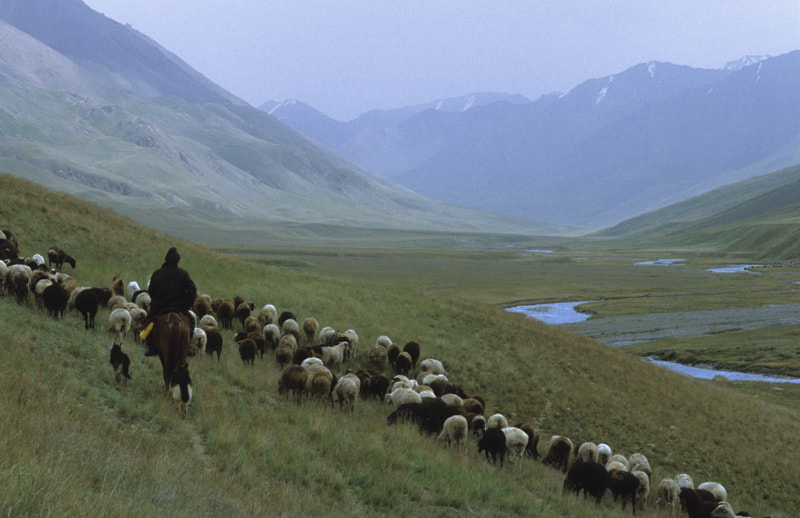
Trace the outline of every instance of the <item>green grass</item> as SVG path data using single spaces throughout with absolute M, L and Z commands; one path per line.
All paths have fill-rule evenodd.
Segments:
M 694 270 L 631 268 L 631 258 L 652 259 L 663 251 L 610 250 L 597 243 L 563 241 L 554 256 L 528 256 L 496 246 L 508 238 L 479 238 L 465 246 L 448 244 L 438 235 L 394 250 L 364 245 L 284 248 L 238 258 L 155 232 L 110 212 L 10 177 L 0 177 L 0 227 L 16 231 L 23 254 L 30 255 L 56 243 L 78 259 L 73 275 L 81 284 L 108 286 L 114 273 L 143 284 L 170 245 L 176 244 L 200 291 L 215 296 L 240 295 L 260 305 L 271 303 L 339 329 L 355 328 L 360 337 L 360 355 L 346 367 L 365 366 L 364 350 L 382 333 L 399 343 L 418 340 L 425 356 L 442 359 L 454 381 L 488 401 L 487 412 L 504 412 L 511 421 L 533 422 L 544 439 L 558 432 L 577 440 L 607 441 L 617 453 L 645 452 L 654 468 L 654 481 L 683 472 L 725 484 L 735 508 L 757 515 L 797 516 L 800 476 L 791 447 L 800 433 L 800 411 L 787 403 L 791 397 L 758 385 L 729 385 L 689 379 L 642 362 L 638 357 L 503 310 L 503 304 L 516 300 L 617 297 L 620 301 L 647 293 L 668 309 L 691 303 L 691 288 L 682 283 L 698 281 L 710 301 L 715 286 L 741 292 L 754 288 L 729 278 L 714 278 Z M 447 449 L 408 425 L 387 426 L 388 405 L 361 400 L 352 416 L 318 403 L 295 404 L 277 394 L 278 367 L 270 357 L 245 368 L 227 331 L 221 363 L 200 357 L 190 360 L 195 392 L 187 420 L 182 419 L 162 393 L 158 361 L 144 356 L 133 342 L 126 343 L 133 379 L 126 385 L 117 385 L 107 361 L 111 336 L 103 330 L 107 309 L 97 315 L 98 329 L 87 332 L 75 312 L 56 322 L 30 303 L 20 307 L 9 297 L 0 297 L 0 513 L 11 516 L 276 515 L 372 516 L 433 515 L 617 517 L 621 510 L 609 500 L 599 507 L 561 492 L 562 475 L 529 459 L 518 468 L 492 466 L 479 456 L 473 443 L 463 452 Z M 759 301 L 785 279 L 758 276 Z M 624 311 L 625 302 L 611 303 L 605 311 Z M 702 264 L 711 258 L 691 257 Z

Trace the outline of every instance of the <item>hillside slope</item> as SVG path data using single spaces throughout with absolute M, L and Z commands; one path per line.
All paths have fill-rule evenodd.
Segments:
M 796 231 L 800 222 L 800 165 L 769 174 L 747 179 L 703 194 L 627 221 L 598 233 L 599 236 L 629 239 L 659 243 L 665 246 L 709 245 L 720 250 L 751 252 L 755 258 L 790 259 L 800 256 L 800 247 L 796 239 Z
M 161 229 L 165 220 L 173 231 L 185 237 L 222 236 L 233 227 L 251 232 L 250 239 L 258 240 L 265 231 L 273 237 L 302 231 L 313 234 L 316 227 L 327 233 L 346 232 L 355 228 L 392 229 L 418 228 L 448 231 L 557 232 L 559 227 L 436 202 L 358 167 L 262 112 L 239 101 L 143 35 L 93 11 L 78 0 L 21 2 L 2 0 L 0 8 L 0 43 L 0 63 L 4 64 L 0 84 L 0 169 L 116 210 L 148 226 Z
M 102 327 L 108 310 L 101 310 L 96 331 L 84 331 L 81 318 L 70 310 L 62 321 L 49 318 L 31 302 L 20 307 L 8 296 L 0 297 L 0 403 L 5 419 L 0 420 L 0 510 L 9 515 L 147 514 L 252 516 L 256 515 L 405 516 L 424 510 L 435 515 L 461 515 L 617 517 L 620 506 L 607 499 L 601 506 L 561 494 L 562 474 L 528 458 L 517 468 L 491 466 L 471 443 L 463 452 L 447 448 L 408 425 L 385 423 L 392 408 L 375 401 L 359 401 L 352 416 L 321 402 L 298 405 L 276 393 L 277 365 L 269 355 L 246 368 L 239 359 L 231 330 L 226 333 L 221 362 L 199 357 L 190 360 L 195 391 L 188 418 L 182 421 L 162 393 L 159 367 L 131 341 L 123 347 L 132 358 L 132 381 L 123 387 L 115 382 L 107 357 L 111 338 Z M 681 472 L 724 482 L 735 506 L 757 516 L 789 517 L 797 514 L 796 490 L 800 485 L 795 459 L 785 451 L 800 432 L 800 414 L 717 384 L 688 379 L 568 332 L 490 307 L 476 312 L 473 304 L 372 283 L 336 281 L 238 260 L 143 228 L 111 212 L 8 176 L 0 176 L 2 228 L 13 228 L 25 256 L 57 243 L 78 259 L 72 275 L 83 285 L 107 286 L 115 272 L 141 283 L 160 263 L 165 249 L 176 243 L 200 291 L 215 296 L 239 295 L 260 305 L 267 302 L 340 329 L 353 327 L 360 336 L 359 352 L 346 368 L 366 366 L 365 350 L 382 333 L 401 343 L 413 339 L 422 344 L 424 356 L 442 359 L 452 379 L 470 393 L 485 396 L 488 413 L 503 412 L 510 420 L 534 422 L 544 439 L 557 432 L 578 440 L 605 441 L 620 453 L 644 452 L 652 462 L 655 480 Z M 742 427 L 741 415 L 758 425 Z

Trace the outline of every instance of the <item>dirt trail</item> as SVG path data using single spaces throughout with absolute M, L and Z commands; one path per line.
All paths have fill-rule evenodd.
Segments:
M 752 329 L 777 325 L 788 325 L 800 323 L 800 303 L 786 305 L 770 305 L 756 308 L 742 309 L 709 310 L 674 313 L 663 313 L 610 317 L 594 317 L 582 322 L 562 325 L 566 328 L 611 346 L 619 346 L 677 337 L 686 337 L 744 329 Z

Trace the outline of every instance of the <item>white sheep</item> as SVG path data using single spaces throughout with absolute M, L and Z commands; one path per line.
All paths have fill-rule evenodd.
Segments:
M 692 478 L 689 474 L 681 473 L 675 477 L 675 480 L 680 490 L 686 488 L 691 489 L 695 489 L 694 483 Z
M 268 346 L 275 350 L 280 339 L 280 331 L 279 327 L 275 324 L 267 324 L 262 328 L 262 333 Z
M 109 316 L 109 332 L 115 336 L 114 341 L 115 344 L 122 344 L 123 342 L 124 335 L 129 332 L 131 328 L 132 318 L 128 310 L 123 308 L 119 308 L 112 310 Z
M 112 295 L 108 300 L 106 305 L 109 309 L 113 311 L 115 309 L 122 308 L 126 308 L 128 303 L 127 299 L 123 296 L 119 295 Z
M 578 449 L 577 456 L 581 461 L 586 462 L 598 462 L 599 456 L 598 447 L 595 443 L 591 442 L 585 442 L 580 445 Z
M 434 381 L 439 380 L 448 381 L 448 377 L 443 374 L 434 374 L 423 372 L 418 376 L 418 383 L 425 385 L 431 385 Z
M 435 393 L 431 390 L 430 389 L 426 390 L 417 391 L 420 396 L 421 400 L 434 399 L 437 397 Z
M 350 411 L 354 412 L 355 406 L 360 389 L 360 378 L 352 372 L 348 372 L 338 380 L 334 389 L 334 395 L 335 401 L 338 401 L 341 408 L 346 401 L 349 405 Z
M 32 256 L 33 261 L 35 261 L 38 266 L 44 266 L 46 263 L 44 257 L 40 254 L 37 253 Z
M 517 459 L 522 459 L 529 439 L 529 435 L 519 428 L 515 427 L 506 427 L 501 429 L 506 437 L 506 446 L 509 460 L 511 463 L 515 463 Z
M 378 337 L 376 341 L 376 345 L 381 345 L 387 349 L 387 351 L 392 344 L 393 343 L 389 337 L 385 335 L 382 335 Z
M 434 359 L 428 358 L 419 363 L 420 370 L 428 373 L 435 374 L 439 374 L 446 375 L 447 373 L 445 370 L 441 361 Z
M 602 444 L 598 444 L 598 455 L 597 462 L 601 464 L 601 465 L 605 465 L 611 457 L 612 453 L 610 446 L 604 443 L 600 443 Z
M 416 389 L 418 385 L 416 381 L 410 379 L 404 375 L 396 375 L 392 378 L 389 392 L 390 392 L 398 388 L 405 388 L 417 390 Z
M 139 335 L 144 328 L 147 320 L 147 311 L 137 306 L 134 307 L 127 310 L 131 316 L 131 330 L 136 340 L 139 340 Z
M 710 515 L 710 518 L 736 518 L 737 516 L 734 511 L 732 507 L 728 502 L 724 501 L 720 501 L 717 507 L 713 509 Z
M 127 285 L 126 289 L 126 293 L 127 297 L 130 301 L 134 301 L 134 294 L 140 290 L 139 284 L 135 281 L 130 281 Z
M 442 431 L 437 438 L 437 441 L 447 441 L 448 446 L 455 444 L 456 448 L 461 449 L 466 445 L 469 429 L 468 423 L 466 417 L 459 415 L 454 415 L 447 418 L 444 422 Z
M 149 293 L 145 291 L 141 291 L 136 295 L 133 301 L 136 305 L 148 312 L 152 303 L 152 299 Z
M 614 454 L 609 458 L 609 462 L 615 462 L 620 463 L 624 466 L 625 470 L 626 471 L 630 471 L 630 464 L 628 460 L 624 455 L 618 454 Z
M 652 477 L 652 470 L 649 463 L 648 459 L 643 454 L 639 453 L 634 453 L 629 457 L 630 469 L 631 472 L 640 471 L 646 473 L 648 477 Z
M 306 369 L 309 374 L 326 368 L 323 362 L 320 358 L 314 357 L 310 357 L 305 359 L 301 362 L 301 366 Z
M 193 335 L 189 346 L 199 353 L 205 353 L 207 342 L 207 333 L 202 329 L 196 327 L 193 332 Z
M 398 388 L 385 395 L 385 401 L 390 404 L 393 404 L 395 408 L 397 408 L 404 404 L 411 403 L 421 403 L 422 399 L 420 395 L 412 389 L 406 388 Z
M 292 319 L 288 319 L 283 322 L 281 329 L 282 334 L 286 334 L 288 332 L 296 333 L 300 337 L 300 327 L 296 320 Z
M 628 468 L 625 464 L 619 461 L 615 460 L 610 460 L 606 463 L 605 467 L 608 472 L 615 471 L 623 471 L 627 472 Z
M 441 394 L 443 395 L 439 398 L 444 402 L 449 406 L 463 407 L 463 400 L 460 396 L 450 393 L 445 394 Z
M 4 294 L 5 278 L 9 268 L 8 264 L 4 261 L 0 259 L 0 294 Z
M 639 481 L 639 485 L 636 491 L 636 497 L 635 502 L 641 510 L 645 510 L 650 490 L 650 475 L 647 473 L 639 470 L 635 470 L 631 472 Z
M 324 326 L 319 332 L 319 343 L 324 344 L 329 343 L 333 338 L 336 333 L 335 328 L 328 326 Z
M 486 429 L 493 428 L 501 428 L 501 429 L 509 427 L 507 419 L 505 416 L 499 413 L 495 413 L 488 418 L 486 424 Z
M 344 332 L 344 335 L 348 338 L 349 342 L 348 352 L 347 359 L 355 358 L 357 347 L 358 349 L 359 338 L 356 332 L 352 329 L 349 329 Z
M 271 324 L 275 321 L 277 314 L 277 310 L 275 306 L 271 304 L 267 304 L 263 306 L 258 315 L 259 322 L 263 325 Z
M 663 508 L 666 507 L 670 508 L 670 516 L 674 518 L 678 506 L 680 489 L 677 482 L 674 478 L 664 478 L 659 483 L 656 490 L 656 504 Z
M 217 320 L 213 315 L 207 314 L 200 319 L 198 327 L 206 327 L 208 326 L 218 328 Z
M 710 492 L 718 502 L 727 501 L 727 491 L 721 484 L 717 482 L 704 482 L 698 485 L 697 489 L 705 490 Z
M 345 341 L 344 342 L 340 342 L 334 346 L 330 346 L 322 347 L 322 360 L 325 365 L 331 368 L 335 371 L 338 371 L 341 365 L 344 360 L 345 352 L 349 344 Z

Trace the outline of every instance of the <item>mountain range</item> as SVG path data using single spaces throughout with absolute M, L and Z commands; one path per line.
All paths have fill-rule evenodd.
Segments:
M 715 71 L 655 62 L 638 65 L 616 75 L 586 81 L 565 94 L 550 94 L 532 102 L 522 96 L 483 92 L 395 110 L 370 112 L 350 122 L 338 122 L 299 102 L 267 103 L 258 110 L 220 87 L 144 34 L 95 12 L 79 0 L 0 0 L 0 169 L 113 209 L 148 226 L 209 244 L 215 234 L 224 242 L 345 235 L 364 239 L 388 230 L 562 234 L 607 227 L 711 189 L 800 162 L 800 50 L 778 57 L 749 56 Z
M 562 232 L 564 227 L 433 201 L 352 163 L 221 88 L 149 38 L 94 11 L 79 0 L 0 0 L 0 169 L 115 210 L 147 226 L 207 243 L 214 232 L 243 241 L 270 237 L 334 235 L 338 232 L 358 235 L 364 229 L 414 229 L 440 231 L 539 233 Z
M 546 95 L 535 101 L 480 93 L 451 103 L 449 109 L 441 109 L 442 102 L 400 110 L 374 111 L 348 122 L 336 122 L 302 102 L 269 103 L 261 107 L 289 125 L 369 169 L 431 198 L 519 216 L 596 228 L 605 227 L 744 178 L 768 173 L 800 162 L 800 50 L 776 57 L 746 56 L 717 70 L 701 69 L 660 62 L 643 63 L 613 75 L 585 81 L 566 93 Z

